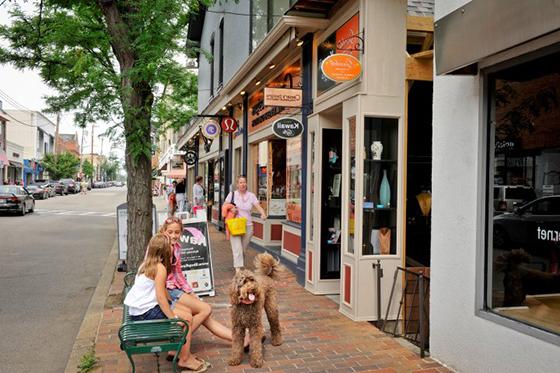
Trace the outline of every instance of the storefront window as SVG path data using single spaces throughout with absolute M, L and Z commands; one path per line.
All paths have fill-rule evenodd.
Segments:
M 297 138 L 286 140 L 286 165 L 287 191 L 286 195 L 287 205 L 287 220 L 297 223 L 301 223 L 301 141 L 301 137 L 297 137 Z
M 280 19 L 289 8 L 290 6 L 290 0 L 252 0 L 251 3 L 251 47 L 254 51 L 264 39 L 268 33 Z
M 356 118 L 354 116 L 348 120 L 349 128 L 349 156 L 348 158 L 350 174 L 348 188 L 349 188 L 348 209 L 348 215 L 349 219 L 348 224 L 348 239 L 347 252 L 353 254 L 355 251 L 354 247 L 355 241 L 355 199 L 356 159 Z
M 315 161 L 316 157 L 315 152 L 316 132 L 310 132 L 310 144 L 311 158 L 309 170 L 312 170 L 309 174 L 310 190 L 310 195 L 308 199 L 309 206 L 309 210 L 311 218 L 308 220 L 310 228 L 309 229 L 309 240 L 313 242 L 314 236 L 314 220 L 313 216 L 314 212 L 315 190 Z
M 364 158 L 363 193 L 363 236 L 362 255 L 383 255 L 396 254 L 396 219 L 397 211 L 398 139 L 398 119 L 392 118 L 365 118 L 365 124 L 363 150 Z
M 501 315 L 560 335 L 560 274 L 558 262 L 560 258 L 560 87 L 560 53 L 556 53 L 488 74 L 489 100 L 488 209 L 487 224 L 488 234 L 488 263 L 486 304 L 489 309 Z

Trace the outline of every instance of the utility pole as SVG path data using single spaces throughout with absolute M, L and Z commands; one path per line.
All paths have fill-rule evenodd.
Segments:
M 95 126 L 92 122 L 91 135 L 91 163 L 94 168 L 94 177 L 92 178 L 96 178 L 96 174 L 94 164 L 94 126 Z
M 60 110 L 57 114 L 56 123 L 55 137 L 54 146 L 54 154 L 59 154 L 59 143 L 58 145 L 59 137 L 59 128 L 61 116 Z

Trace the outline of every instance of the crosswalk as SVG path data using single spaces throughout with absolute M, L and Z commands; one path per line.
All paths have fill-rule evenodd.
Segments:
M 117 213 L 113 212 L 108 213 L 108 212 L 85 211 L 73 210 L 40 209 L 35 208 L 35 213 L 41 215 L 51 215 L 70 216 L 74 216 L 97 217 L 115 217 Z

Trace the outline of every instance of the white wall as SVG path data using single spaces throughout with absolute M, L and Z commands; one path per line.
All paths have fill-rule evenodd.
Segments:
M 434 80 L 433 145 L 433 182 L 431 288 L 431 312 L 430 348 L 432 357 L 461 372 L 475 373 L 480 372 L 506 373 L 525 372 L 556 372 L 560 370 L 560 347 L 551 344 L 475 315 L 477 259 L 477 253 L 483 250 L 477 243 L 477 219 L 477 204 L 483 202 L 477 193 L 479 162 L 479 155 L 485 146 L 478 139 L 486 125 L 479 120 L 480 102 L 480 77 L 437 76 Z M 436 13 L 439 17 L 466 2 L 456 0 L 437 0 Z
M 9 115 L 8 117 L 9 121 L 7 125 L 7 140 L 18 145 L 23 146 L 24 150 L 22 159 L 32 159 L 36 157 L 37 137 L 37 130 L 33 123 L 31 112 L 27 111 L 7 110 L 6 111 Z

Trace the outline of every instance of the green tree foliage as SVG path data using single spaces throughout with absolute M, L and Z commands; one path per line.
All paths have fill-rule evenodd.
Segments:
M 89 160 L 85 160 L 82 164 L 82 171 L 86 177 L 87 177 L 91 179 L 93 176 L 94 172 L 94 168 L 92 164 Z
M 66 152 L 61 154 L 46 154 L 41 161 L 41 164 L 49 174 L 50 178 L 57 180 L 63 178 L 73 178 L 76 174 L 78 170 L 80 162 L 78 158 L 74 155 L 70 153 Z
M 108 160 L 104 160 L 102 164 L 101 165 L 101 171 L 104 176 L 105 176 L 105 180 L 111 181 L 116 180 L 118 174 L 119 168 L 119 164 L 117 159 L 113 158 L 109 158 Z
M 76 124 L 82 127 L 96 120 L 115 122 L 116 132 L 124 134 L 128 192 L 128 263 L 131 269 L 137 268 L 151 234 L 152 223 L 150 186 L 152 137 L 163 124 L 184 125 L 196 109 L 196 77 L 179 61 L 185 61 L 187 56 L 192 55 L 193 49 L 186 37 L 189 16 L 202 5 L 211 5 L 212 0 L 31 0 L 27 4 L 34 3 L 34 12 L 23 12 L 17 2 L 0 2 L 5 7 L 9 5 L 12 23 L 8 26 L 0 26 L 0 63 L 9 63 L 20 69 L 28 68 L 38 70 L 43 80 L 58 93 L 46 98 L 51 111 L 74 111 Z

